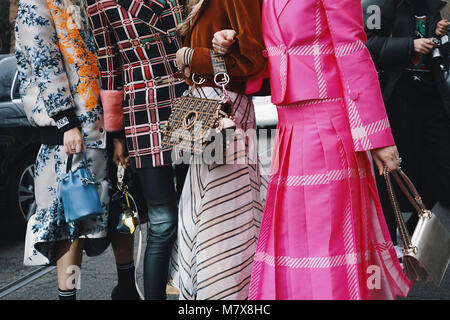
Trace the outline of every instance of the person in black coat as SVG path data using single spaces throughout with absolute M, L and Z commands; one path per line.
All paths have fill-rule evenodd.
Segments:
M 365 27 L 368 38 L 367 45 L 378 71 L 384 99 L 393 134 L 403 161 L 402 168 L 413 181 L 427 206 L 431 208 L 438 202 L 445 205 L 450 205 L 450 128 L 449 113 L 444 102 L 440 84 L 442 73 L 436 71 L 436 61 L 433 56 L 435 45 L 431 38 L 439 38 L 447 34 L 448 21 L 442 19 L 440 11 L 447 4 L 439 0 L 363 0 Z M 381 200 L 393 242 L 396 244 L 396 225 L 383 178 L 378 176 L 377 183 Z M 412 211 L 412 207 L 407 202 L 398 190 L 402 211 Z M 418 221 L 415 213 L 407 223 L 411 233 Z M 381 18 L 375 15 L 381 11 Z M 380 18 L 379 23 L 375 19 Z

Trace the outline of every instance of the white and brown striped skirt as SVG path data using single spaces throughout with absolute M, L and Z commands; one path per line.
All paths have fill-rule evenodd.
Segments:
M 247 161 L 233 164 L 217 164 L 209 165 L 204 163 L 192 162 L 185 183 L 180 203 L 179 214 L 178 239 L 171 265 L 171 278 L 180 292 L 180 300 L 203 300 L 214 299 L 247 300 L 253 260 L 264 206 L 267 182 L 261 175 L 260 167 L 257 155 L 253 157 L 247 145 L 244 154 Z M 235 119 L 238 129 L 245 131 L 256 129 L 254 109 L 251 97 L 229 92 L 233 102 Z M 220 89 L 208 88 L 200 88 L 195 91 L 196 95 L 205 98 L 217 99 L 220 93 Z M 242 150 L 236 150 L 236 154 L 242 154 Z

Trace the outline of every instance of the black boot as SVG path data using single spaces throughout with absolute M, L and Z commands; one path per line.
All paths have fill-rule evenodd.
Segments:
M 134 262 L 124 265 L 117 265 L 118 279 L 118 284 L 113 290 L 111 294 L 111 300 L 140 300 L 140 298 L 135 285 L 135 271 Z
M 116 285 L 112 291 L 111 295 L 111 299 L 114 300 L 140 300 L 140 297 L 135 287 L 129 288 L 123 288 L 119 285 Z

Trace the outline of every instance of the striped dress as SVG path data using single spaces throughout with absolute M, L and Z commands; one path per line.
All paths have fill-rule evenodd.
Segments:
M 180 203 L 178 237 L 171 266 L 171 278 L 180 292 L 180 300 L 207 300 L 211 299 L 244 300 L 248 298 L 248 294 L 252 267 L 264 204 L 267 182 L 262 179 L 258 157 L 251 155 L 251 143 L 246 143 L 244 148 L 236 147 L 234 154 L 234 159 L 246 160 L 246 164 L 238 160 L 236 164 L 214 164 L 196 163 L 192 157 Z M 256 138 L 254 108 L 251 97 L 230 93 L 233 103 L 237 128 L 242 129 L 251 140 Z M 200 97 L 213 99 L 219 96 L 220 90 L 207 87 L 196 90 L 195 95 Z

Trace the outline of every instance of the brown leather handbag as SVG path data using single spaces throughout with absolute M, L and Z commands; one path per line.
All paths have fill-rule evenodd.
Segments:
M 403 246 L 403 267 L 406 275 L 412 282 L 427 282 L 432 281 L 435 285 L 439 286 L 444 276 L 450 261 L 450 235 L 434 213 L 427 209 L 415 187 L 409 178 L 401 169 L 391 172 L 386 167 L 384 174 L 389 196 L 393 209 Z M 419 221 L 411 238 L 404 220 L 391 182 L 390 175 L 392 175 L 402 191 L 406 196 L 417 212 L 419 216 Z
M 162 141 L 162 148 L 172 148 L 176 150 L 198 155 L 202 155 L 207 145 L 214 141 L 223 145 L 221 147 L 223 151 L 230 142 L 223 139 L 216 139 L 222 134 L 222 138 L 228 136 L 222 131 L 227 130 L 235 130 L 235 125 L 232 110 L 232 104 L 226 89 L 230 79 L 227 73 L 224 57 L 211 51 L 212 62 L 215 76 L 214 81 L 217 86 L 222 88 L 222 94 L 219 100 L 199 98 L 192 95 L 196 87 L 201 85 L 206 81 L 193 74 L 192 78 L 194 86 L 175 102 L 172 108 L 168 123 L 164 129 L 164 135 Z M 223 155 L 227 154 L 224 150 Z

